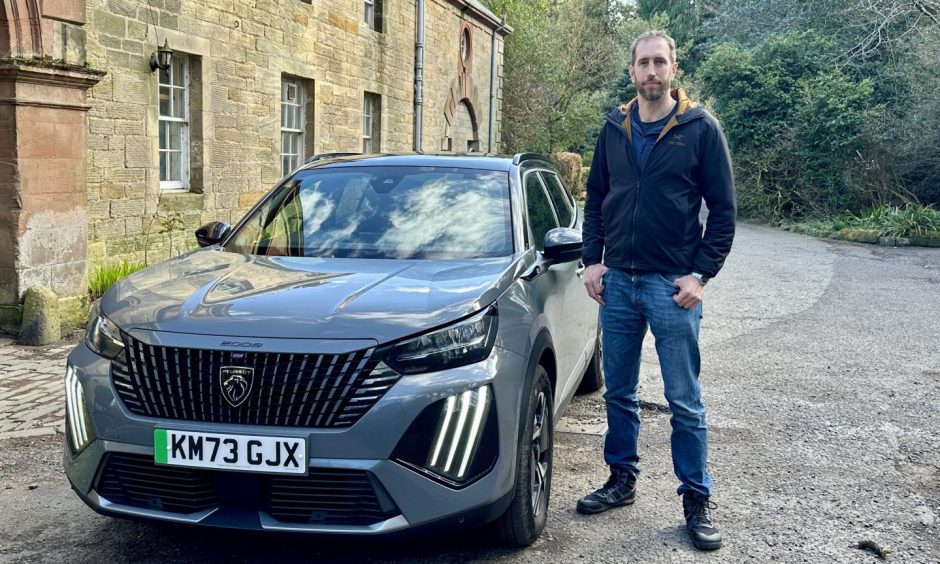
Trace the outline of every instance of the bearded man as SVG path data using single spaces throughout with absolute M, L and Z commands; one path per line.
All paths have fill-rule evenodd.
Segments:
M 707 429 L 699 379 L 700 368 L 699 331 L 705 284 L 719 272 L 731 248 L 735 228 L 736 202 L 730 156 L 723 132 L 715 118 L 687 98 L 682 89 L 670 89 L 677 70 L 675 41 L 661 30 L 642 33 L 632 44 L 630 73 L 639 96 L 609 113 L 599 136 L 588 179 L 584 227 L 584 283 L 588 294 L 600 304 L 608 427 L 603 454 L 611 474 L 604 486 L 579 500 L 576 510 L 587 515 L 634 503 L 639 469 L 638 439 L 640 424 L 638 396 L 640 356 L 647 327 L 653 332 L 671 416 L 671 444 L 674 472 L 679 480 L 685 519 L 694 546 L 705 551 L 721 547 L 721 535 L 712 517 L 712 479 L 707 469 Z M 700 213 L 703 200 L 709 209 L 704 233 Z

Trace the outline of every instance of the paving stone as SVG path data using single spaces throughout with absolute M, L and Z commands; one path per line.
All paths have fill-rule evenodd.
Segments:
M 33 428 L 4 432 L 0 432 L 0 440 L 12 438 L 19 438 L 35 436 L 49 435 L 53 435 L 57 434 L 55 429 L 47 427 L 40 427 L 38 428 Z
M 63 428 L 64 414 L 64 392 L 63 381 L 66 359 L 74 344 L 61 344 L 51 347 L 28 347 L 0 341 L 0 439 L 55 433 Z

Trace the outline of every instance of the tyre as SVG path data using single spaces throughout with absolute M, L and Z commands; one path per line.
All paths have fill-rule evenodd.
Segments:
M 604 384 L 604 380 L 602 360 L 602 350 L 600 329 L 598 326 L 598 332 L 593 355 L 589 361 L 588 366 L 576 391 L 577 394 L 586 394 L 598 391 Z
M 553 401 L 548 375 L 543 366 L 537 365 L 528 394 L 523 401 L 523 419 L 517 446 L 517 466 L 513 499 L 506 511 L 494 524 L 502 543 L 518 547 L 528 546 L 538 538 L 546 524 L 551 485 L 553 444 Z

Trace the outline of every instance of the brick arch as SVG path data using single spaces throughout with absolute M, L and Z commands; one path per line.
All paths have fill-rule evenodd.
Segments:
M 41 57 L 44 53 L 42 15 L 40 0 L 0 0 L 0 56 L 27 57 Z
M 473 140 L 479 140 L 480 115 L 478 110 L 481 106 L 479 102 L 479 90 L 473 83 L 472 76 L 466 73 L 461 73 L 454 81 L 449 91 L 444 110 L 445 126 L 444 137 L 446 146 L 446 140 L 451 138 L 457 122 L 457 113 L 461 104 L 467 108 L 471 120 L 473 132 Z

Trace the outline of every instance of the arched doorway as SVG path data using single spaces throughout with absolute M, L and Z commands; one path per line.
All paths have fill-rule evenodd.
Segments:
M 454 123 L 451 129 L 450 142 L 451 150 L 457 152 L 478 152 L 480 149 L 480 142 L 476 117 L 468 100 L 462 100 L 457 106 L 454 115 Z

